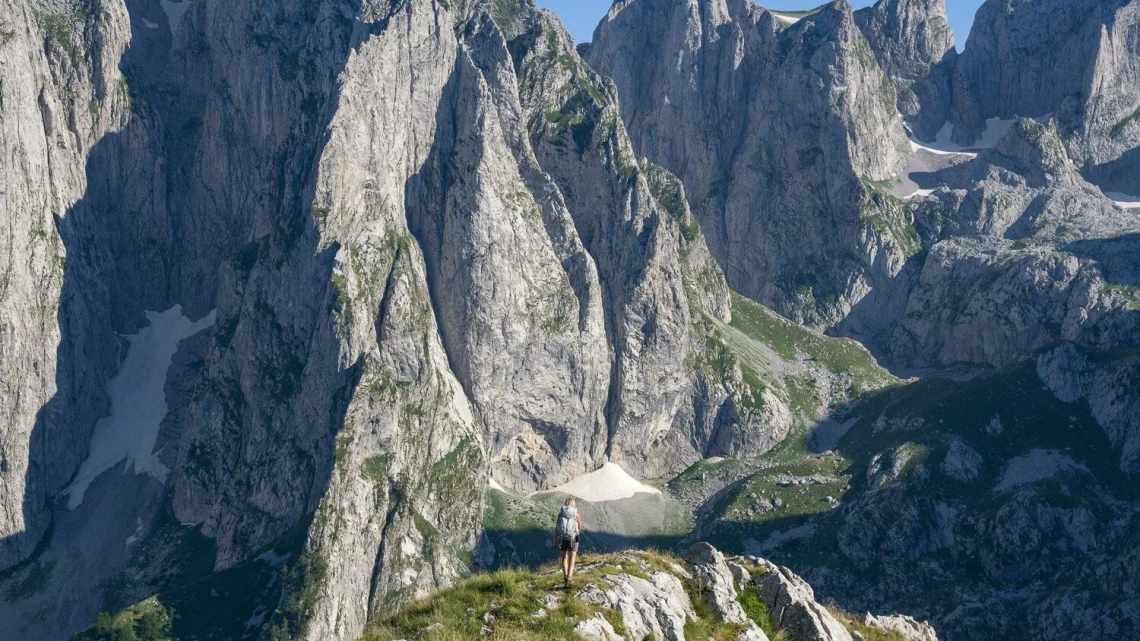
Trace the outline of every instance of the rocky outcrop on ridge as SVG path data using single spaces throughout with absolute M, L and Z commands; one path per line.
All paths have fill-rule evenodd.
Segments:
M 476 575 L 433 597 L 432 608 L 411 608 L 402 615 L 381 621 L 364 637 L 367 641 L 431 634 L 463 639 L 489 634 L 531 639 L 571 630 L 567 638 L 601 641 L 648 639 L 659 641 L 696 641 L 708 638 L 764 641 L 778 637 L 792 641 L 850 641 L 870 633 L 887 641 L 937 641 L 933 627 L 908 617 L 866 615 L 858 617 L 830 609 L 816 600 L 811 586 L 793 572 L 759 557 L 727 557 L 707 543 L 696 543 L 683 561 L 664 554 L 633 551 L 596 557 L 586 556 L 569 593 L 555 588 L 562 576 L 555 571 L 508 570 L 492 575 Z

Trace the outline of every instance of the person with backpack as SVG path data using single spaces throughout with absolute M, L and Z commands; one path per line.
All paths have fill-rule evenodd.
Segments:
M 582 528 L 580 515 L 576 507 L 575 497 L 570 496 L 566 498 L 560 509 L 555 528 L 555 543 L 560 552 L 560 564 L 564 577 L 564 585 L 568 587 L 573 579 Z

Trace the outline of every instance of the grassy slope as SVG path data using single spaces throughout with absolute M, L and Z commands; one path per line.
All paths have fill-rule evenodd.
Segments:
M 732 315 L 731 326 L 755 341 L 770 347 L 782 358 L 788 361 L 803 361 L 817 365 L 833 373 L 851 377 L 855 397 L 866 391 L 896 383 L 897 379 L 879 365 L 868 351 L 856 341 L 850 339 L 830 337 L 805 328 L 783 318 L 766 308 L 734 292 L 732 296 Z
M 620 614 L 613 610 L 577 599 L 575 590 L 562 590 L 560 572 L 551 564 L 535 570 L 506 569 L 470 577 L 369 627 L 360 641 L 389 641 L 414 638 L 426 641 L 473 641 L 477 639 L 496 641 L 546 641 L 578 638 L 573 631 L 578 622 L 601 614 L 624 637 L 629 639 Z M 638 551 L 618 554 L 584 555 L 574 586 L 604 582 L 607 575 L 623 573 L 644 578 L 657 571 L 669 572 L 680 577 L 697 616 L 685 625 L 685 637 L 692 640 L 734 641 L 744 628 L 717 619 L 693 582 L 680 576 L 675 570 L 685 564 L 674 556 L 657 551 Z M 743 590 L 738 598 L 745 611 L 773 641 L 786 641 L 790 638 L 774 625 L 767 608 L 754 590 Z M 875 641 L 902 641 L 897 636 L 875 631 L 865 638 Z M 854 617 L 835 612 L 851 630 L 865 631 Z M 753 565 L 750 569 L 756 577 L 762 570 Z

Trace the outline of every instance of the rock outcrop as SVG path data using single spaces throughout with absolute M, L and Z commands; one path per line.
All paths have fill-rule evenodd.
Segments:
M 737 592 L 737 585 L 747 586 L 748 580 L 748 570 L 738 563 L 730 567 L 722 553 L 707 543 L 701 542 L 691 547 L 686 554 L 686 559 L 691 566 L 694 582 L 704 599 L 719 618 L 729 623 L 746 626 L 750 635 L 756 638 L 766 639 L 765 635 L 750 618 L 740 603 Z
M 700 641 L 707 638 L 765 641 L 774 637 L 795 641 L 852 641 L 855 629 L 874 630 L 885 641 L 938 641 L 932 626 L 905 616 L 876 616 L 866 612 L 862 618 L 830 609 L 817 601 L 810 586 L 790 570 L 758 557 L 727 557 L 707 543 L 698 543 L 689 550 L 687 562 L 663 554 L 632 551 L 596 557 L 588 556 L 575 581 L 583 586 L 565 597 L 560 590 L 548 591 L 561 577 L 560 573 L 507 570 L 495 575 L 471 577 L 460 582 L 455 590 L 445 590 L 433 597 L 434 607 L 379 620 L 366 638 L 412 638 L 428 632 L 460 639 L 491 635 L 522 638 L 534 633 L 556 634 L 563 629 L 590 641 L 616 641 L 622 639 L 651 639 L 657 641 Z M 493 587 L 510 583 L 506 592 L 496 592 Z M 469 620 L 484 622 L 478 629 L 470 625 Z M 702 600 L 706 607 L 693 607 Z M 459 603 L 467 610 L 456 611 Z M 470 590 L 481 586 L 493 589 Z
M 689 597 L 682 583 L 682 578 L 689 578 L 658 570 L 653 572 L 648 579 L 628 574 L 616 574 L 607 576 L 602 584 L 588 584 L 577 596 L 584 601 L 608 608 L 620 615 L 624 630 L 635 638 L 650 638 L 668 641 L 681 641 L 685 639 L 685 624 L 697 618 Z
M 964 55 L 954 54 L 941 0 L 886 0 L 857 12 L 841 0 L 796 17 L 744 0 L 619 0 L 581 55 L 557 19 L 528 0 L 298 1 L 0 0 L 0 200 L 9 226 L 0 239 L 0 586 L 0 637 L 62 640 L 107 610 L 158 594 L 174 612 L 222 612 L 190 637 L 349 640 L 390 612 L 454 582 L 472 569 L 491 476 L 536 514 L 541 493 L 610 462 L 677 494 L 637 531 L 673 535 L 697 512 L 699 533 L 731 531 L 741 549 L 780 549 L 827 536 L 824 555 L 789 557 L 844 606 L 929 614 L 959 638 L 1136 637 L 1136 500 L 1126 491 L 1139 469 L 1140 224 L 1126 196 L 1140 175 L 1139 0 L 986 1 Z M 632 552 L 593 572 L 574 598 L 589 608 L 557 630 L 590 638 L 682 639 L 693 623 L 755 641 L 782 630 L 792 639 L 846 641 L 859 626 L 928 641 L 933 631 L 905 617 L 850 616 L 824 606 L 790 569 L 695 546 L 687 570 Z M 201 331 L 179 345 L 155 397 L 153 475 L 109 460 L 85 499 L 60 494 L 85 461 L 98 420 L 113 410 L 107 387 L 149 312 L 181 309 Z M 759 300 L 799 322 L 862 339 L 892 365 L 921 372 L 954 367 L 961 381 L 899 380 L 858 344 L 802 329 L 754 303 Z M 728 503 L 765 472 L 786 495 L 750 495 L 746 511 Z M 478 632 L 519 613 L 498 603 L 479 613 Z M 525 617 L 569 617 L 567 605 L 539 599 Z M 812 469 L 778 469 L 756 459 L 791 436 L 780 462 Z
M 1069 158 L 1054 126 L 1029 120 L 1015 122 L 994 149 L 983 151 L 973 161 L 930 174 L 931 185 L 941 185 L 915 207 L 918 231 L 928 249 L 913 280 L 900 279 L 896 285 L 909 288 L 905 312 L 887 339 L 899 360 L 912 363 L 968 363 L 1004 366 L 1030 358 L 1038 351 L 1063 339 L 1104 351 L 1137 340 L 1137 320 L 1128 303 L 1117 296 L 1113 280 L 1131 273 L 1110 248 L 1129 238 L 1140 229 L 1134 216 L 1114 205 L 1083 179 Z
M 813 590 L 804 580 L 786 568 L 765 562 L 766 571 L 756 579 L 756 588 L 767 606 L 775 626 L 786 631 L 791 638 L 813 641 L 851 641 L 851 634 L 826 608 L 816 602 Z

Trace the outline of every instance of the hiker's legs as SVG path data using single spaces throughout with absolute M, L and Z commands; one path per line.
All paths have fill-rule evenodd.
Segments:
M 564 581 L 568 580 L 570 569 L 570 552 L 563 548 L 560 552 L 560 565 L 564 577 Z
M 573 579 L 573 573 L 574 575 L 577 553 L 577 545 L 574 545 L 568 553 L 567 574 L 567 580 Z

